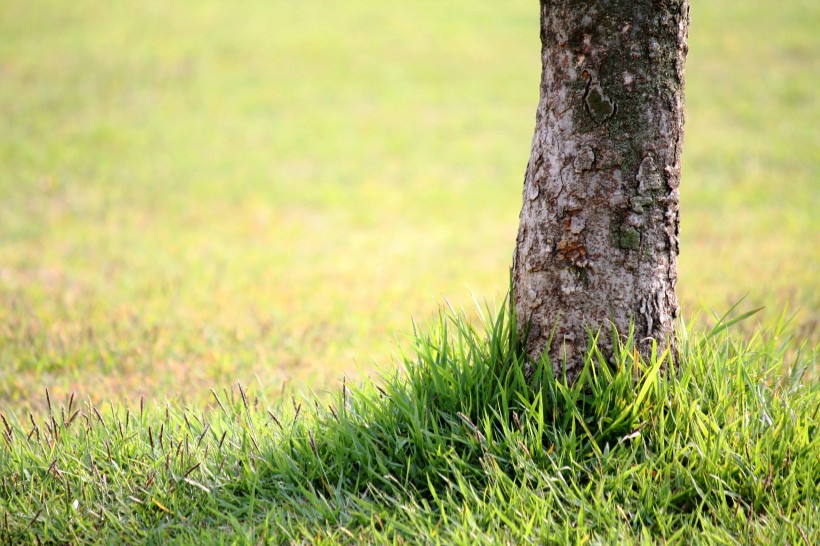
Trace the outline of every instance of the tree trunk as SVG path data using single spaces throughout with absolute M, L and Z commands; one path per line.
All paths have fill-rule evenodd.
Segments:
M 683 132 L 683 88 L 689 14 L 689 0 L 541 0 L 542 79 L 531 155 L 527 169 L 513 267 L 513 296 L 521 333 L 528 327 L 527 354 L 535 360 L 547 349 L 555 372 L 574 381 L 583 366 L 590 333 L 600 333 L 598 345 L 606 354 L 612 350 L 612 325 L 623 335 L 634 322 L 636 344 L 643 355 L 648 357 L 653 341 L 674 351 L 674 320 L 679 313 L 675 291 L 677 275 L 680 164 Z

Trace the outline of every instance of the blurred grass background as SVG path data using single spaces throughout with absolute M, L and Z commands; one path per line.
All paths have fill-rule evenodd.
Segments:
M 190 404 L 207 399 L 209 387 L 241 382 L 257 392 L 276 393 L 283 383 L 317 389 L 388 364 L 412 317 L 424 322 L 447 297 L 457 306 L 501 298 L 505 293 L 537 100 L 539 72 L 538 12 L 535 0 L 375 2 L 268 1 L 228 3 L 206 0 L 121 2 L 5 0 L 0 5 L 0 407 L 23 409 L 38 405 L 47 385 L 57 397 L 73 390 L 94 400 L 179 397 Z M 820 6 L 810 1 L 693 0 L 688 68 L 679 293 L 687 317 L 705 306 L 722 311 L 748 292 L 748 305 L 765 304 L 764 324 L 791 302 L 799 335 L 817 341 L 820 189 L 818 181 L 820 56 Z

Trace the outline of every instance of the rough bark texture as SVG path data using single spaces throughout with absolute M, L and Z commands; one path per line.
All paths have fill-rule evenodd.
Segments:
M 537 359 L 547 347 L 556 373 L 565 370 L 572 381 L 581 370 L 590 332 L 600 332 L 599 345 L 604 351 L 612 351 L 611 326 L 625 334 L 633 321 L 640 352 L 648 356 L 654 338 L 663 349 L 674 343 L 673 323 L 679 312 L 675 293 L 678 246 L 680 165 L 683 130 L 683 88 L 689 14 L 689 0 L 541 0 L 542 79 L 531 155 L 527 169 L 513 268 L 513 297 L 521 329 L 528 327 L 527 353 Z

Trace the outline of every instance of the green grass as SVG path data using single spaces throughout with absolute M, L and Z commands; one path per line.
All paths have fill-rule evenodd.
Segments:
M 355 0 L 338 3 L 275 0 L 234 6 L 212 0 L 168 2 L 4 0 L 0 5 L 0 399 L 0 408 L 41 409 L 45 386 L 61 399 L 72 391 L 95 400 L 184 399 L 191 403 L 207 400 L 208 388 L 240 382 L 272 397 L 284 383 L 322 388 L 343 375 L 362 376 L 388 361 L 409 317 L 429 318 L 445 295 L 459 305 L 504 294 L 537 101 L 539 62 L 537 11 L 530 0 L 390 3 Z M 694 3 L 687 77 L 687 121 L 683 173 L 679 293 L 687 316 L 704 306 L 721 309 L 748 293 L 750 304 L 768 305 L 764 325 L 790 300 L 802 337 L 817 340 L 819 199 L 817 168 L 820 9 L 812 2 L 727 1 Z
M 680 332 L 680 371 L 659 375 L 662 358 L 636 361 L 628 339 L 609 368 L 593 348 L 584 382 L 571 389 L 540 363 L 532 383 L 525 385 L 508 315 L 480 317 L 448 314 L 410 337 L 395 337 L 412 317 L 433 317 L 443 294 L 459 306 L 504 295 L 516 229 L 523 172 L 529 153 L 539 80 L 538 20 L 533 1 L 475 2 L 267 1 L 236 6 L 214 0 L 118 2 L 0 1 L 0 536 L 0 543 L 107 543 L 414 542 L 471 543 L 525 542 L 820 543 L 817 347 L 820 196 L 817 171 L 820 117 L 820 9 L 815 2 L 750 0 L 694 1 L 688 66 L 679 295 L 693 332 Z M 724 309 L 747 293 L 746 304 L 766 311 L 719 332 L 701 307 Z M 788 303 L 796 314 L 789 335 L 778 312 Z M 397 369 L 373 375 L 398 350 Z
M 475 329 L 464 314 L 448 313 L 413 338 L 416 357 L 405 357 L 381 384 L 341 385 L 331 396 L 294 398 L 273 407 L 242 388 L 213 394 L 213 403 L 205 410 L 180 406 L 95 407 L 51 400 L 46 418 L 26 420 L 4 415 L 0 459 L 0 542 L 5 543 L 362 543 L 413 543 L 472 544 L 526 543 L 815 544 L 820 540 L 820 382 L 802 383 L 803 372 L 816 365 L 816 351 L 796 346 L 782 326 L 745 340 L 729 334 L 726 318 L 710 332 L 680 334 L 680 370 L 663 374 L 669 355 L 654 355 L 647 363 L 636 357 L 631 338 L 626 338 L 609 365 L 592 343 L 587 368 L 575 387 L 553 377 L 550 362 L 540 362 L 527 381 L 508 306 Z

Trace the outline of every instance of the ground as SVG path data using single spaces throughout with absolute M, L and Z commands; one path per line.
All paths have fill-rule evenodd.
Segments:
M 413 317 L 424 322 L 447 297 L 457 307 L 504 296 L 538 94 L 538 17 L 530 0 L 495 3 L 418 1 L 398 7 L 384 2 L 257 2 L 239 8 L 219 2 L 39 2 L 7 0 L 0 7 L 0 258 L 0 407 L 21 412 L 42 407 L 45 386 L 61 401 L 70 391 L 95 400 L 172 399 L 203 403 L 209 390 L 241 382 L 261 393 L 274 395 L 284 384 L 321 391 L 343 377 L 368 375 L 375 365 L 388 366 Z M 817 176 L 820 9 L 812 2 L 731 1 L 694 4 L 687 75 L 687 118 L 682 187 L 682 222 L 679 293 L 687 319 L 706 307 L 723 310 L 746 294 L 748 306 L 768 305 L 760 320 L 768 324 L 790 301 L 800 336 L 817 341 L 820 195 Z

